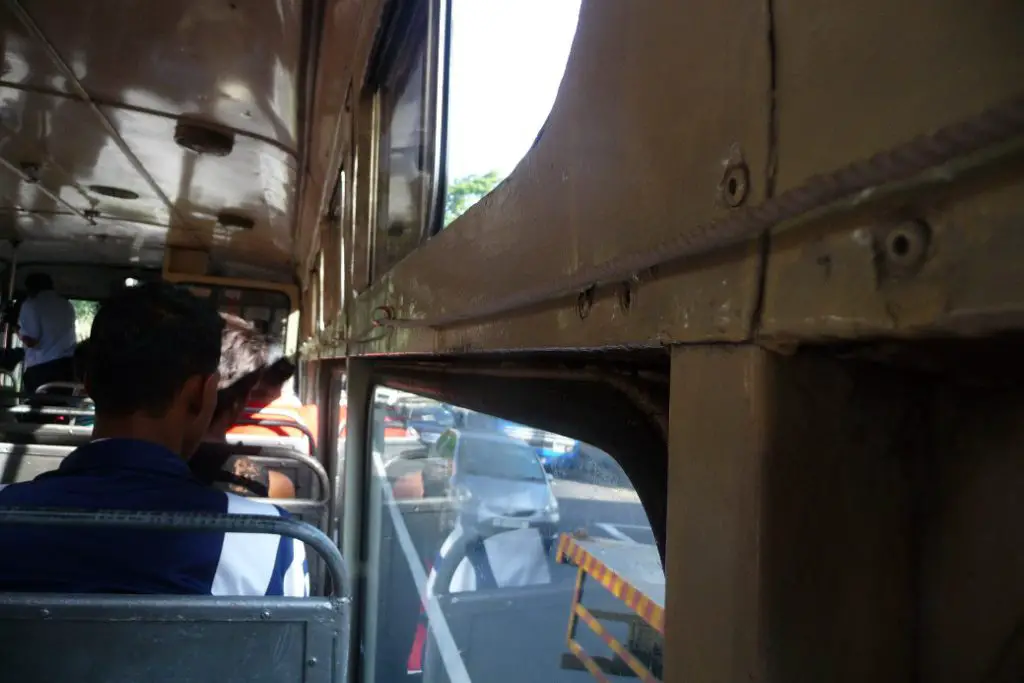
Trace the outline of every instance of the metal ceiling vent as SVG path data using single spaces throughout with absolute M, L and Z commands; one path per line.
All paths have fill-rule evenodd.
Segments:
M 228 211 L 224 211 L 217 215 L 217 221 L 218 225 L 230 231 L 248 231 L 254 229 L 254 220 L 250 217 Z
M 234 133 L 214 124 L 193 119 L 181 118 L 176 124 L 174 136 L 175 142 L 182 147 L 198 154 L 204 154 L 212 156 L 226 156 L 231 153 L 234 143 Z

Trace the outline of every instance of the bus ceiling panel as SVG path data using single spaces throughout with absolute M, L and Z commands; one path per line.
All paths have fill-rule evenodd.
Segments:
M 169 220 L 169 208 L 154 192 L 107 133 L 85 103 L 63 97 L 0 86 L 0 135 L 4 141 L 0 149 L 0 162 L 13 177 L 9 180 L 19 185 L 17 207 L 35 211 L 97 211 L 101 214 L 127 219 L 166 224 Z M 5 187 L 9 179 L 4 176 Z
M 178 0 L 127 4 L 121 0 L 91 0 L 85 3 L 62 0 L 7 1 L 0 15 L 8 68 L 1 80 L 16 86 L 78 97 L 80 85 L 96 103 L 118 103 L 171 116 L 193 115 L 268 139 L 293 153 L 298 147 L 298 110 L 303 16 L 300 0 L 222 0 Z
M 15 221 L 19 232 L 27 241 L 36 239 L 102 242 L 120 242 L 130 245 L 135 241 L 143 244 L 162 243 L 166 238 L 167 228 L 163 226 L 129 222 L 99 217 L 87 222 L 76 215 L 65 213 L 55 214 L 19 213 Z
M 296 166 L 293 157 L 276 146 L 247 137 L 237 137 L 231 151 L 227 156 L 200 155 L 179 146 L 175 141 L 175 120 L 131 110 L 103 106 L 104 112 L 127 145 L 171 203 L 174 211 L 188 228 L 251 232 L 280 249 L 290 251 L 297 179 Z M 218 218 L 227 212 L 251 223 L 251 228 L 235 225 Z
M 39 264 L 40 269 L 45 269 L 45 265 L 56 264 L 143 268 L 160 268 L 163 260 L 163 244 L 161 240 L 148 241 L 140 250 L 133 250 L 132 243 L 121 240 L 85 240 L 79 241 L 44 239 L 32 239 L 21 242 L 17 247 L 16 254 L 18 264 Z M 9 242 L 0 242 L 0 259 L 11 260 L 12 250 Z

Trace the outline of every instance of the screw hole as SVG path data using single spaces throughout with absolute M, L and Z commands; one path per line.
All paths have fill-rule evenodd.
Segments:
M 923 222 L 914 221 L 905 223 L 889 232 L 885 239 L 884 246 L 885 258 L 894 266 L 902 269 L 915 267 L 925 260 L 928 250 L 930 231 L 929 226 Z
M 910 250 L 910 239 L 905 235 L 901 234 L 894 237 L 891 243 L 891 248 L 894 255 L 901 258 L 906 256 Z
M 743 204 L 748 194 L 749 180 L 748 172 L 745 165 L 740 164 L 728 167 L 719 187 L 719 194 L 720 200 L 727 206 L 735 208 Z

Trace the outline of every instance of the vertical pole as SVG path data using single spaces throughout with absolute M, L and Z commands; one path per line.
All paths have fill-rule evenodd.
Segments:
M 371 436 L 369 428 L 372 417 L 373 389 L 370 361 L 360 358 L 349 358 L 347 362 L 347 398 L 346 435 L 343 460 L 340 464 L 342 490 L 337 492 L 335 510 L 341 509 L 341 518 L 333 518 L 333 528 L 340 531 L 340 544 L 353 578 L 352 630 L 349 650 L 350 658 L 348 669 L 351 681 L 363 680 L 366 663 L 359 655 L 363 650 L 360 640 L 364 635 L 376 634 L 374 624 L 368 622 L 365 596 L 366 580 L 366 540 L 364 530 L 367 519 L 366 493 L 371 480 L 370 475 Z M 371 642 L 365 650 L 373 657 L 374 651 Z
M 11 305 L 13 302 L 17 270 L 17 249 L 20 242 L 17 240 L 11 240 L 12 252 L 9 273 L 4 299 L 7 305 Z M 2 340 L 3 348 L 7 350 L 10 346 L 11 334 L 11 323 L 5 322 L 3 326 L 2 335 Z

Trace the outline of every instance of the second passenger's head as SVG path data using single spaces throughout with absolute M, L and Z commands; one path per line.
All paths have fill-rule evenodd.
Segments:
M 212 441 L 222 441 L 229 429 L 233 426 L 244 410 L 251 393 L 260 383 L 267 365 L 269 352 L 267 340 L 252 324 L 237 316 L 221 313 L 224 323 L 221 341 L 217 405 L 206 438 Z
M 187 458 L 192 454 L 206 432 L 217 404 L 218 375 L 223 321 L 211 304 L 182 289 L 163 283 L 149 283 L 120 291 L 102 304 L 94 320 L 84 365 L 86 388 L 96 407 L 95 438 L 134 438 L 158 443 Z

